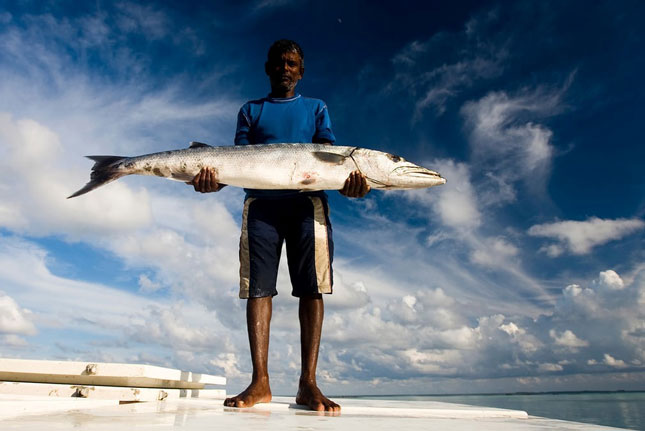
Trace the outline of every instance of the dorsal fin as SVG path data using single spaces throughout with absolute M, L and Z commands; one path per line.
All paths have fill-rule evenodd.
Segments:
M 189 147 L 190 148 L 196 148 L 211 147 L 210 145 L 203 143 L 199 142 L 191 141 Z

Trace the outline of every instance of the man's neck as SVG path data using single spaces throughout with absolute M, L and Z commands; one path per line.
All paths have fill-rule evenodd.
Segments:
M 272 89 L 271 93 L 268 95 L 272 98 L 291 98 L 295 96 L 295 89 L 290 90 L 288 91 Z

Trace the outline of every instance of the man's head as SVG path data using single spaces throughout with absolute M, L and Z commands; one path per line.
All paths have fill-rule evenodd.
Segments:
M 271 83 L 272 95 L 278 97 L 292 97 L 294 94 L 294 90 L 298 82 L 302 77 L 304 73 L 304 55 L 300 46 L 295 42 L 290 40 L 282 39 L 273 43 L 268 52 L 267 61 L 265 64 L 265 71 L 269 78 Z

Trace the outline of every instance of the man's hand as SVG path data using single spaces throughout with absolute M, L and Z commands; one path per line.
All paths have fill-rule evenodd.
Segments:
M 365 196 L 371 189 L 367 182 L 366 176 L 357 170 L 351 173 L 345 182 L 344 186 L 339 192 L 343 195 L 347 197 L 357 198 L 361 198 Z
M 193 185 L 196 192 L 207 193 L 212 192 L 216 192 L 222 189 L 226 185 L 218 183 L 217 173 L 215 169 L 211 167 L 203 167 L 198 174 L 194 177 L 192 181 L 186 183 L 190 185 Z

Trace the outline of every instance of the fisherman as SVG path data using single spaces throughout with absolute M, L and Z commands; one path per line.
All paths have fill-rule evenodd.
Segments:
M 296 402 L 318 411 L 340 412 L 340 406 L 323 395 L 316 383 L 316 371 L 324 311 L 322 293 L 332 293 L 332 275 L 333 241 L 326 193 L 322 191 L 308 192 L 293 190 L 262 190 L 246 189 L 240 245 L 240 298 L 247 298 L 247 325 L 253 370 L 251 384 L 239 395 L 226 399 L 224 405 L 231 407 L 250 407 L 257 403 L 271 402 L 271 393 L 267 366 L 272 299 L 277 293 L 276 282 L 282 244 L 286 240 L 289 270 L 292 284 L 292 295 L 299 298 L 299 315 L 301 334 L 301 372 Z M 271 92 L 267 97 L 248 102 L 239 111 L 235 141 L 235 145 L 246 145 L 276 143 L 313 143 L 333 144 L 335 139 L 326 105 L 321 100 L 303 97 L 295 92 L 295 87 L 304 74 L 304 57 L 301 47 L 292 40 L 278 40 L 269 48 L 265 71 L 270 80 Z M 370 190 L 365 176 L 358 171 L 353 171 L 340 191 L 344 196 L 356 198 L 364 197 Z M 213 168 L 204 168 L 192 181 L 195 190 L 202 193 L 219 191 L 224 185 L 218 184 L 217 173 Z

